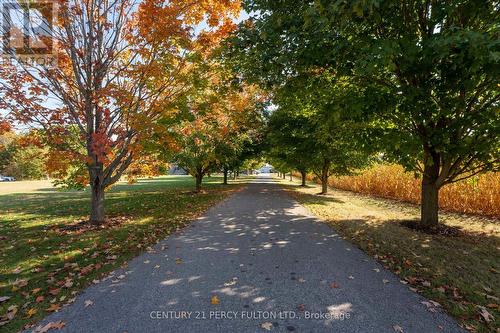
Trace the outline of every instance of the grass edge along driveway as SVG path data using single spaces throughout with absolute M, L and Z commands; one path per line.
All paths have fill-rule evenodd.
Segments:
M 114 269 L 127 265 L 127 261 L 144 251 L 148 251 L 149 247 L 187 224 L 210 207 L 241 187 L 244 180 L 228 185 L 221 185 L 221 177 L 206 178 L 204 193 L 193 195 L 194 181 L 190 176 L 166 176 L 157 178 L 141 180 L 135 184 L 120 183 L 106 194 L 106 212 L 112 224 L 105 228 L 96 230 L 66 229 L 68 225 L 74 224 L 88 216 L 89 197 L 87 192 L 63 191 L 35 186 L 27 193 L 0 194 L 0 317 L 12 319 L 0 326 L 0 332 L 12 332 L 31 327 L 44 316 L 72 302 L 78 293 L 92 283 L 96 283 Z
M 410 229 L 399 223 L 404 220 L 413 220 L 419 217 L 419 206 L 334 189 L 326 196 L 316 195 L 321 189 L 311 182 L 307 188 L 302 188 L 286 180 L 279 180 L 293 197 L 319 218 L 324 220 L 345 239 L 351 242 L 380 262 L 385 267 L 398 275 L 403 283 L 413 290 L 436 302 L 459 321 L 463 327 L 472 332 L 500 332 L 500 221 L 486 218 L 448 213 L 440 213 L 440 222 L 452 227 L 459 227 L 464 233 L 454 236 L 430 235 Z M 433 311 L 434 306 L 431 302 L 428 311 Z

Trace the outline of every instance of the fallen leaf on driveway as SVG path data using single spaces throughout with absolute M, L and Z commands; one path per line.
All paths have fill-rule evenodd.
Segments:
M 233 277 L 230 281 L 224 283 L 224 287 L 225 285 L 226 287 L 236 285 L 238 281 L 238 278 L 237 277 Z
M 354 278 L 351 274 L 348 278 L 352 280 L 354 279 Z
M 390 281 L 386 279 L 384 279 L 382 280 L 384 284 L 388 284 Z
M 142 263 L 147 264 L 151 263 L 150 262 L 149 260 L 146 260 Z
M 182 259 L 178 258 L 176 258 L 175 261 L 176 264 L 181 264 L 182 263 Z
M 431 301 L 422 301 L 421 303 L 425 305 L 426 306 L 428 311 L 433 312 L 437 312 L 436 307 L 439 306 L 439 303 Z M 438 304 L 437 306 L 434 304 Z
M 404 333 L 404 331 L 402 327 L 398 325 L 394 325 L 393 327 L 394 331 L 400 333 Z
M 59 322 L 50 322 L 44 326 L 39 326 L 32 332 L 35 333 L 45 333 L 52 329 L 57 329 L 57 330 L 61 329 L 65 326 L 65 322 L 61 321 L 57 321 Z
M 90 300 L 85 300 L 84 305 L 86 307 L 90 306 L 94 304 L 94 302 Z
M 378 272 L 376 273 L 380 272 L 380 269 L 376 268 L 374 268 L 373 271 Z
M 218 297 L 218 296 L 215 295 L 211 297 L 211 303 L 212 305 L 216 305 L 220 303 L 220 301 Z
M 336 282 L 332 282 L 330 285 L 331 288 L 334 289 L 339 288 L 339 286 Z
M 265 322 L 261 324 L 261 328 L 265 329 L 266 330 L 270 331 L 273 326 L 274 325 L 270 322 Z

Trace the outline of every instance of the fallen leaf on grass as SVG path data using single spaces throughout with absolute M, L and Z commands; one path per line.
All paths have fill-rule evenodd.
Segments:
M 44 296 L 38 296 L 35 300 L 36 303 L 40 303 L 44 301 Z
M 493 315 L 489 312 L 488 311 L 485 307 L 477 305 L 479 306 L 477 306 L 479 309 L 479 314 L 484 321 L 488 323 L 494 320 L 494 319 Z
M 13 286 L 19 288 L 26 286 L 28 283 L 26 279 L 20 279 L 22 280 L 18 280 L 14 281 Z
M 60 288 L 56 288 L 58 289 L 53 289 L 49 290 L 49 294 L 54 295 L 54 296 L 59 294 L 60 290 Z
M 217 295 L 215 295 L 211 297 L 211 304 L 213 305 L 217 305 L 221 302 L 220 301 Z
M 61 321 L 57 321 L 59 322 L 51 322 L 47 324 L 44 326 L 39 326 L 32 332 L 35 333 L 45 333 L 52 329 L 57 329 L 57 330 L 61 329 L 65 326 L 65 322 Z
M 85 300 L 84 305 L 86 307 L 93 305 L 95 303 L 91 300 Z
M 14 274 L 20 274 L 22 270 L 20 269 L 22 268 L 18 267 L 16 268 L 11 272 Z
M 11 305 L 7 310 L 6 317 L 8 320 L 12 320 L 15 316 L 18 310 L 16 305 Z
M 266 329 L 264 330 L 270 331 L 273 326 L 274 325 L 270 322 L 265 322 L 261 324 L 261 328 Z
M 37 309 L 33 308 L 30 309 L 26 312 L 27 316 L 27 318 L 31 318 L 33 315 L 37 313 Z
M 51 312 L 57 311 L 62 307 L 57 303 L 53 304 L 52 304 L 45 310 Z
M 0 296 L 0 303 L 4 302 L 10 299 L 12 297 L 8 296 Z

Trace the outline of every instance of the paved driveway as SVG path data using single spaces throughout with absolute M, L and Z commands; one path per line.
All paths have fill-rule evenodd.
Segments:
M 158 244 L 153 253 L 146 253 L 132 260 L 127 269 L 115 272 L 111 278 L 89 288 L 78 297 L 75 303 L 48 317 L 43 322 L 62 320 L 67 323 L 62 332 L 190 332 L 325 332 L 394 332 L 400 329 L 405 332 L 462 332 L 454 320 L 439 311 L 431 313 L 422 302 L 426 300 L 409 290 L 398 278 L 348 242 L 343 240 L 328 226 L 318 221 L 287 195 L 269 178 L 262 177 L 215 207 L 178 234 L 172 235 Z M 93 301 L 92 305 L 85 307 L 86 300 Z

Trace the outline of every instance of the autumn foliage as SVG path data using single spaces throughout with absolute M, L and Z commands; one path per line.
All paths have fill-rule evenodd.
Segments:
M 92 194 L 91 221 L 100 222 L 104 219 L 104 190 L 118 181 L 131 164 L 144 156 L 142 141 L 151 135 L 156 122 L 167 112 L 165 106 L 176 101 L 191 85 L 188 74 L 191 70 L 193 53 L 209 48 L 231 29 L 230 18 L 239 13 L 240 1 L 216 0 L 195 1 L 177 0 L 112 1 L 102 0 L 86 0 L 82 1 L 57 1 L 58 18 L 54 23 L 53 42 L 57 62 L 56 66 L 17 63 L 4 66 L 0 71 L 1 80 L 0 93 L 2 107 L 10 110 L 9 117 L 19 123 L 42 128 L 46 134 L 46 143 L 50 148 L 48 169 L 64 183 L 83 186 L 90 185 Z M 206 28 L 196 34 L 195 29 L 205 20 Z M 54 103 L 46 103 L 49 97 Z

